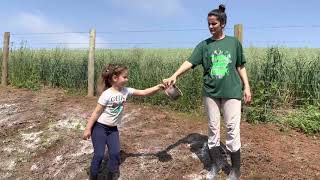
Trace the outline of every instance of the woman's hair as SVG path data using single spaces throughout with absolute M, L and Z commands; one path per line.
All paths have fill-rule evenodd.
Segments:
M 208 13 L 208 17 L 211 16 L 216 16 L 219 22 L 222 24 L 226 25 L 227 21 L 227 16 L 225 12 L 225 8 L 226 9 L 224 5 L 222 4 L 220 4 L 218 9 L 215 9 L 211 11 Z
M 100 77 L 98 83 L 98 93 L 100 94 L 105 90 L 111 87 L 112 85 L 112 80 L 113 76 L 118 76 L 123 72 L 129 69 L 125 66 L 116 64 L 110 64 L 103 68 L 103 69 Z

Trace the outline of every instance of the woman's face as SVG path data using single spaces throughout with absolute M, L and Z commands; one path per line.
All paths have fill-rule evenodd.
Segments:
M 216 16 L 209 16 L 208 19 L 208 24 L 209 30 L 212 35 L 216 33 L 222 32 L 223 27 L 224 29 L 224 24 L 221 24 L 219 20 L 218 20 Z

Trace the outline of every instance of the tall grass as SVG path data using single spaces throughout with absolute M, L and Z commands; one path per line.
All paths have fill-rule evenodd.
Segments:
M 319 104 L 320 94 L 320 50 L 316 49 L 304 49 L 304 52 L 300 49 L 291 49 L 291 52 L 286 49 L 270 48 L 265 50 L 264 55 L 260 53 L 259 57 L 255 56 L 256 60 L 250 59 L 248 70 L 250 75 L 252 89 L 263 90 L 266 96 L 271 96 L 278 101 L 289 103 L 294 105 L 313 104 Z M 246 54 L 250 57 L 250 52 Z
M 86 88 L 87 70 L 87 58 L 85 58 L 86 51 L 72 51 L 65 49 L 40 50 L 36 50 L 21 48 L 11 53 L 10 52 L 9 72 L 9 80 L 12 85 L 20 87 L 25 87 L 33 89 L 37 89 L 42 85 L 49 85 L 55 87 L 82 89 Z
M 274 47 L 272 48 L 249 48 L 245 49 L 245 55 L 248 62 L 246 66 L 248 71 L 250 82 L 254 97 L 253 104 L 246 114 L 250 119 L 261 121 L 270 121 L 270 113 L 276 110 L 297 108 L 311 105 L 320 108 L 320 49 L 300 49 L 278 48 Z M 13 86 L 24 87 L 32 89 L 37 89 L 44 85 L 49 85 L 55 87 L 59 87 L 85 93 L 87 89 L 87 68 L 88 50 L 57 49 L 30 49 L 22 47 L 19 49 L 14 50 L 10 53 L 9 68 L 9 81 Z M 169 77 L 191 53 L 193 49 L 97 49 L 95 59 L 95 82 L 96 82 L 102 68 L 109 63 L 121 63 L 129 66 L 129 86 L 140 89 L 146 88 L 152 86 L 161 82 L 163 78 Z M 157 105 L 164 105 L 180 111 L 199 111 L 202 104 L 201 99 L 202 77 L 202 68 L 199 67 L 194 70 L 187 73 L 177 82 L 179 87 L 183 90 L 184 96 L 175 102 L 170 101 L 162 94 L 158 94 L 152 97 L 135 99 L 133 101 L 145 102 Z M 2 50 L 0 54 L 2 58 Z

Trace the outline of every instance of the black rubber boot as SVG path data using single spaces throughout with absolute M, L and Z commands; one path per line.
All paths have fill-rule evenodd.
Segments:
M 98 175 L 92 175 L 90 171 L 89 176 L 89 180 L 97 180 L 98 179 Z
M 241 174 L 240 169 L 241 162 L 240 157 L 240 148 L 239 150 L 235 152 L 231 152 L 230 155 L 231 156 L 232 168 L 230 173 L 227 179 L 228 180 L 236 180 L 240 179 Z
M 218 173 L 223 169 L 224 169 L 228 166 L 227 159 L 223 157 L 222 152 L 222 148 L 219 146 L 215 147 L 214 147 L 210 149 L 209 150 L 209 155 L 211 160 L 212 166 L 210 172 L 207 174 L 206 179 L 209 180 L 213 180 L 217 178 L 218 177 Z
M 107 180 L 118 180 L 120 176 L 120 172 L 108 172 L 107 176 Z

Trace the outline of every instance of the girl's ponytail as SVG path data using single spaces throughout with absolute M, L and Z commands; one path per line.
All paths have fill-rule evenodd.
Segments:
M 104 91 L 112 86 L 112 81 L 114 76 L 119 76 L 123 71 L 129 69 L 125 66 L 123 66 L 115 64 L 110 64 L 106 66 L 105 66 L 102 71 L 98 81 L 98 92 L 100 95 Z

